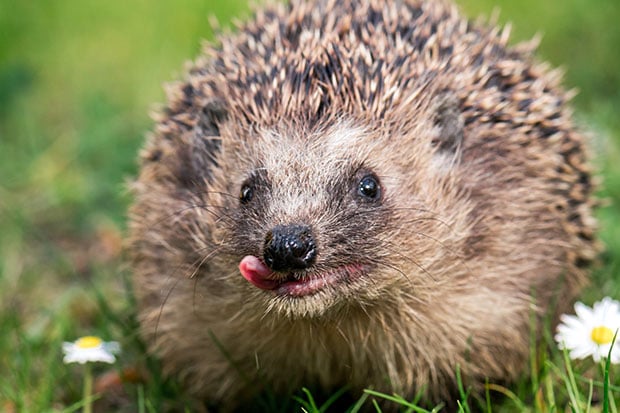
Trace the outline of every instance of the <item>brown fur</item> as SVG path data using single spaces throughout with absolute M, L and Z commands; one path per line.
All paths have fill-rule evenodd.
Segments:
M 532 311 L 540 317 L 564 308 L 586 282 L 585 268 L 595 255 L 590 172 L 585 162 L 583 138 L 574 126 L 566 103 L 571 97 L 559 87 L 559 74 L 532 60 L 533 43 L 507 47 L 508 30 L 472 24 L 461 18 L 454 7 L 442 1 L 377 1 L 293 0 L 292 5 L 268 7 L 233 35 L 223 36 L 194 63 L 185 80 L 169 88 L 169 101 L 143 151 L 139 178 L 133 185 L 129 247 L 143 333 L 150 348 L 162 358 L 166 373 L 178 374 L 193 393 L 227 409 L 241 404 L 264 386 L 276 392 L 289 392 L 311 384 L 328 390 L 347 385 L 354 391 L 369 388 L 411 396 L 423 390 L 430 401 L 445 399 L 454 385 L 457 365 L 471 384 L 515 379 L 527 363 Z M 238 263 L 246 255 L 260 256 L 265 234 L 274 225 L 301 222 L 312 226 L 319 248 L 313 272 L 357 262 L 367 269 L 364 277 L 305 297 L 289 297 L 256 288 L 239 274 Z M 353 196 L 349 185 L 360 170 L 372 170 L 380 179 L 383 197 L 379 205 L 362 204 Z M 239 188 L 253 174 L 260 176 L 253 203 L 246 208 L 239 203 Z

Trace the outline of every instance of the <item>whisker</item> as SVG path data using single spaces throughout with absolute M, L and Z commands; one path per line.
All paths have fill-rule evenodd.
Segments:
M 161 303 L 156 322 L 155 331 L 155 338 L 157 338 L 159 326 L 163 312 L 165 306 L 175 289 L 181 281 L 194 278 L 199 268 L 210 258 L 221 250 L 225 246 L 220 245 L 207 255 L 196 260 L 191 264 L 189 268 L 194 268 L 191 275 L 188 277 L 177 277 L 176 274 L 185 265 L 182 263 L 176 266 L 170 274 L 166 277 L 167 281 L 174 280 L 174 281 L 171 287 L 167 292 Z M 196 253 L 209 248 L 212 246 L 208 246 L 195 251 Z
M 208 260 L 218 253 L 222 248 L 222 246 L 219 246 L 209 253 L 204 256 L 197 265 L 193 264 L 195 266 L 195 270 L 193 272 L 189 277 L 189 278 L 194 280 L 193 284 L 192 305 L 192 311 L 194 315 L 198 315 L 196 308 L 196 300 L 197 288 L 199 279 L 196 275 L 201 266 Z
M 227 192 L 219 191 L 214 191 L 206 190 L 204 191 L 193 191 L 191 192 L 195 195 L 207 195 L 214 194 L 221 195 L 229 197 L 236 199 L 238 199 L 238 196 L 236 195 L 231 194 Z
M 396 249 L 391 241 L 387 240 L 381 240 L 387 244 L 385 246 L 387 250 L 393 254 L 396 254 L 405 259 L 414 265 L 418 268 L 425 274 L 430 277 L 433 281 L 437 281 L 435 277 L 420 263 L 414 259 L 404 254 Z M 384 261 L 379 262 L 384 266 L 396 270 L 400 273 L 410 282 L 409 277 L 400 270 L 395 267 L 389 265 Z
M 197 273 L 200 268 L 207 260 L 211 258 L 220 251 L 223 247 L 222 245 L 218 246 L 214 250 L 207 254 L 203 257 L 194 261 L 190 267 L 190 268 L 194 267 L 195 268 L 192 272 L 190 276 L 187 278 L 191 279 L 195 278 Z M 197 252 L 207 249 L 209 247 L 207 247 L 194 251 Z
M 444 241 L 422 231 L 417 231 L 412 229 L 407 231 L 407 227 L 408 225 L 427 220 L 440 222 L 444 225 L 451 231 L 452 235 L 458 235 L 452 225 L 448 224 L 444 219 L 433 217 L 419 217 L 417 218 L 413 218 L 409 220 L 399 222 L 399 230 L 408 232 L 408 233 L 420 236 L 432 241 L 441 246 L 444 250 L 448 252 L 459 261 L 460 264 L 464 266 L 467 271 L 471 272 L 466 260 L 461 252 L 447 245 Z M 389 242 L 388 238 L 383 238 L 382 241 Z M 434 214 L 432 211 L 428 211 Z M 405 257 L 407 256 L 403 255 L 401 256 Z
M 185 207 L 176 210 L 170 213 L 159 219 L 155 222 L 149 225 L 149 229 L 154 229 L 166 222 L 172 218 L 176 218 L 185 212 L 195 209 L 199 209 L 204 210 L 214 215 L 218 222 L 225 218 L 230 219 L 232 222 L 233 217 L 228 214 L 218 214 L 214 211 L 213 211 L 208 208 L 218 208 L 225 209 L 225 206 L 212 205 L 202 204 L 192 204 Z
M 368 261 L 373 264 L 381 266 L 386 267 L 400 274 L 403 278 L 407 280 L 407 282 L 411 282 L 410 278 L 409 277 L 405 272 L 394 265 L 386 263 L 386 262 L 379 259 L 369 259 Z
M 440 218 L 440 214 L 428 209 L 423 208 L 407 207 L 400 207 L 392 209 L 395 211 L 412 211 L 428 213 L 432 215 L 431 217 L 416 217 L 411 220 L 405 221 L 408 223 L 412 223 L 424 220 L 429 220 L 436 221 L 440 223 L 445 226 L 452 231 L 454 232 L 453 225 L 446 221 Z
M 160 305 L 159 311 L 157 317 L 155 325 L 155 341 L 157 339 L 161 318 L 163 314 L 163 310 L 165 305 L 168 301 L 172 294 L 172 293 L 182 279 L 182 278 L 173 277 L 173 275 L 167 276 L 168 280 L 173 279 L 174 282 L 171 288 L 167 292 Z M 175 272 L 180 268 L 180 264 L 175 271 Z

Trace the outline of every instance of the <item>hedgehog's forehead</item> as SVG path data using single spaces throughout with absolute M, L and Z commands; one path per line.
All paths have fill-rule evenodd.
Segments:
M 329 127 L 305 131 L 299 128 L 274 128 L 261 131 L 252 148 L 252 152 L 261 155 L 256 160 L 256 167 L 265 169 L 271 177 L 283 183 L 287 181 L 303 179 L 311 181 L 317 178 L 328 178 L 333 175 L 338 175 L 340 171 L 347 172 L 364 164 L 368 156 L 367 132 L 362 128 L 353 126 L 347 123 L 337 123 Z

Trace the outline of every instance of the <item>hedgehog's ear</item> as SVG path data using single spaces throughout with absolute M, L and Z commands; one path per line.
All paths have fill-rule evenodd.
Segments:
M 228 118 L 228 112 L 223 101 L 218 100 L 212 100 L 205 105 L 200 112 L 198 126 L 199 126 L 201 135 L 206 136 L 220 136 L 220 125 Z
M 437 148 L 437 152 L 441 154 L 459 154 L 463 138 L 463 133 L 464 125 L 462 117 L 458 98 L 451 91 L 444 91 L 435 97 L 434 112 L 434 135 L 432 139 L 432 145 Z
M 210 166 L 214 161 L 215 156 L 219 152 L 221 143 L 220 126 L 228 117 L 228 112 L 226 107 L 222 101 L 218 100 L 212 100 L 201 109 L 197 126 L 193 141 L 193 145 L 196 149 L 194 159 L 194 166 L 198 171 L 205 170 L 210 170 Z
M 191 165 L 191 170 L 185 171 L 192 176 L 189 180 L 192 184 L 198 182 L 205 178 L 211 181 L 213 165 L 217 163 L 215 159 L 221 148 L 220 126 L 228 118 L 228 112 L 223 102 L 217 100 L 213 100 L 205 105 L 199 113 L 199 119 L 189 147 L 190 153 L 186 154 L 185 168 Z

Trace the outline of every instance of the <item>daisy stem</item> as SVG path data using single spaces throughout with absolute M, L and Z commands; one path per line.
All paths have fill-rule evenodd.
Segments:
M 93 378 L 92 369 L 90 363 L 86 363 L 85 366 L 84 384 L 83 391 L 83 403 L 84 401 L 83 413 L 92 413 L 92 398 Z

